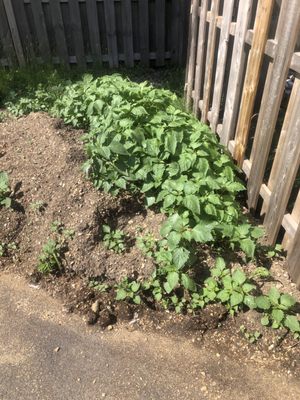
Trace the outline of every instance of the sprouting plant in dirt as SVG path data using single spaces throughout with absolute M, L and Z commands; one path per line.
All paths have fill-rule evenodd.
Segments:
M 0 257 L 4 257 L 9 256 L 10 253 L 16 250 L 17 250 L 17 246 L 15 242 L 6 243 L 4 242 L 0 242 Z
M 141 288 L 141 283 L 135 281 L 131 281 L 127 278 L 120 283 L 115 287 L 116 291 L 116 300 L 123 300 L 127 299 L 131 300 L 136 304 L 140 304 L 141 302 L 141 298 L 139 293 Z
M 100 293 L 103 293 L 108 291 L 110 287 L 109 285 L 105 283 L 95 279 L 91 279 L 89 282 L 89 287 L 95 290 Z
M 4 121 L 6 116 L 5 112 L 1 111 L 0 112 L 0 123 Z
M 69 229 L 65 229 L 64 225 L 59 221 L 54 221 L 51 226 L 52 235 L 43 246 L 38 262 L 37 269 L 40 273 L 45 274 L 60 272 L 63 270 L 63 264 L 64 254 L 68 248 L 68 241 L 74 237 L 74 231 Z
M 37 213 L 38 212 L 43 212 L 45 210 L 46 204 L 45 202 L 41 200 L 36 200 L 38 201 L 31 202 L 29 206 L 31 210 Z
M 282 253 L 283 249 L 282 245 L 278 244 L 277 243 L 274 247 L 270 248 L 268 248 L 267 255 L 268 259 L 269 258 L 279 257 Z
M 246 306 L 251 309 L 255 307 L 255 298 L 252 293 L 256 287 L 247 277 L 243 270 L 239 268 L 233 271 L 227 268 L 223 258 L 220 257 L 216 259 L 215 267 L 211 269 L 211 276 L 204 281 L 203 291 L 199 299 L 197 299 L 201 305 L 212 302 L 222 302 L 228 309 L 233 316 L 237 311 L 242 309 Z
M 12 201 L 11 196 L 11 192 L 9 182 L 9 178 L 7 173 L 3 171 L 0 171 L 0 207 L 3 206 L 7 207 L 7 208 L 11 207 Z
M 103 242 L 105 246 L 106 247 L 110 250 L 111 250 L 117 253 L 122 253 L 126 250 L 126 246 L 125 241 L 126 241 L 126 237 L 125 233 L 121 230 L 118 229 L 114 230 L 108 225 L 104 225 L 102 226 L 103 236 Z
M 240 331 L 243 335 L 249 342 L 251 344 L 253 344 L 257 342 L 262 336 L 261 332 L 257 331 L 251 331 L 247 329 L 244 325 L 241 325 L 240 327 Z
M 146 235 L 138 237 L 136 243 L 137 243 L 137 247 L 146 255 L 149 257 L 153 257 L 154 254 L 157 250 L 157 241 L 151 233 L 146 234 Z
M 271 325 L 275 329 L 281 328 L 285 328 L 289 330 L 293 333 L 296 338 L 300 338 L 300 322 L 297 317 L 293 309 L 296 303 L 296 301 L 294 297 L 287 293 L 282 293 L 275 287 L 271 287 L 267 294 L 259 296 L 255 298 L 255 308 L 259 309 L 264 314 L 261 320 L 262 325 L 267 326 Z

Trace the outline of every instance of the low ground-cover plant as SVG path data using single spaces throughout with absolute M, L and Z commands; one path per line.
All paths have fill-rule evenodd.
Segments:
M 51 226 L 52 237 L 47 240 L 43 247 L 38 261 L 37 268 L 38 272 L 43 274 L 47 274 L 61 272 L 63 269 L 63 262 L 64 254 L 68 248 L 68 241 L 74 238 L 74 230 L 66 229 L 63 224 L 59 221 L 54 221 Z
M 0 242 L 0 257 L 5 257 L 10 255 L 10 253 L 16 250 L 17 250 L 17 246 L 15 242 L 5 243 L 7 242 Z
M 0 171 L 0 207 L 3 206 L 7 207 L 7 208 L 11 207 L 12 202 L 11 195 L 11 191 L 9 183 L 9 178 L 7 173 L 3 171 Z
M 106 247 L 110 250 L 111 250 L 117 253 L 121 253 L 125 251 L 126 249 L 126 237 L 125 233 L 121 230 L 118 229 L 114 230 L 108 225 L 104 225 L 102 226 L 103 234 L 103 242 L 105 246 Z

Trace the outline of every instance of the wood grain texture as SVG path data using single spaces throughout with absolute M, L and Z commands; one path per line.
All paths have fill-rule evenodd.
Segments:
M 192 94 L 194 83 L 195 64 L 196 56 L 197 43 L 198 23 L 198 18 L 199 0 L 193 0 L 191 6 L 190 27 L 189 42 L 190 40 L 189 49 L 188 64 L 186 81 L 187 85 L 186 96 L 186 105 L 188 109 L 191 107 L 192 101 Z
M 124 0 L 121 2 L 122 8 L 122 25 L 123 39 L 124 47 L 125 61 L 125 65 L 129 67 L 133 67 L 134 65 L 133 41 L 132 22 L 132 17 L 131 0 Z
M 276 153 L 273 165 L 274 171 L 272 178 L 272 183 L 271 194 L 268 207 L 264 221 L 266 233 L 266 243 L 270 245 L 274 245 L 283 219 L 300 163 L 300 112 L 300 80 L 296 79 L 289 105 L 287 120 L 284 125 L 285 131 L 281 133 L 283 138 L 279 143 L 278 149 Z
M 57 54 L 60 60 L 60 62 L 65 64 L 65 66 L 69 66 L 69 58 L 67 46 L 66 41 L 64 26 L 60 5 L 60 0 L 52 0 L 50 3 L 50 9 L 52 20 L 55 37 L 55 41 Z
M 104 0 L 105 21 L 106 25 L 107 34 L 108 52 L 109 63 L 110 67 L 118 67 L 119 65 L 118 49 L 117 42 L 116 25 L 115 12 L 115 8 L 114 1 L 108 0 Z
M 227 0 L 226 5 L 223 12 L 219 45 L 217 63 L 215 82 L 213 94 L 213 100 L 211 112 L 211 117 L 210 124 L 213 131 L 216 132 L 217 126 L 219 120 L 219 116 L 221 101 L 223 87 L 224 81 L 226 64 L 229 39 L 230 31 L 230 26 L 233 12 L 234 0 Z
M 275 127 L 285 85 L 285 80 L 288 73 L 289 67 L 294 50 L 299 31 L 300 19 L 300 9 L 298 0 L 290 0 L 288 8 L 282 7 L 279 19 L 276 36 L 277 45 L 273 63 L 270 65 L 267 76 L 257 125 L 252 149 L 250 159 L 252 166 L 248 182 L 248 204 L 250 208 L 256 208 L 260 188 L 263 181 L 264 172 L 266 167 Z
M 37 36 L 36 38 L 38 42 L 39 51 L 41 56 L 44 61 L 49 62 L 51 59 L 51 55 L 48 37 L 42 5 L 41 0 L 31 0 L 32 8 L 31 6 L 34 22 L 35 28 Z
M 89 36 L 93 61 L 98 64 L 102 64 L 102 54 L 100 38 L 99 25 L 98 17 L 97 12 L 97 0 L 86 0 L 87 16 L 88 22 Z
M 256 93 L 258 85 L 260 73 L 264 52 L 265 45 L 267 40 L 273 5 L 273 0 L 260 0 L 258 6 L 255 22 L 254 29 L 253 41 L 249 56 L 243 89 L 243 93 L 236 131 L 234 157 L 237 161 L 238 165 L 241 166 L 244 160 L 244 156 L 246 148 Z
M 199 102 L 203 83 L 204 71 L 205 66 L 204 63 L 204 58 L 206 47 L 205 39 L 206 37 L 206 18 L 208 7 L 208 0 L 203 0 L 201 5 L 200 14 L 198 33 L 197 52 L 195 73 L 194 94 L 193 112 L 197 118 L 200 113 Z
M 13 9 L 12 5 L 11 0 L 3 0 L 6 14 L 9 26 L 12 39 L 15 51 L 15 52 L 19 65 L 25 65 L 25 59 L 22 44 L 20 38 L 18 29 Z
M 165 0 L 156 0 L 155 3 L 155 12 L 156 18 L 155 16 L 156 50 L 156 66 L 164 66 L 165 62 L 165 11 L 166 13 L 165 6 L 166 8 Z
M 202 122 L 206 123 L 208 119 L 208 113 L 210 105 L 210 99 L 211 95 L 214 63 L 215 54 L 216 38 L 217 19 L 218 15 L 220 0 L 212 0 L 211 7 L 210 16 L 210 20 L 208 38 L 206 60 L 206 68 L 204 82 L 203 103 L 202 107 L 201 120 Z

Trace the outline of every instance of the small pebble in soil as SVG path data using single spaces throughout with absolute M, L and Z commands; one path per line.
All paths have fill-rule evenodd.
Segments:
M 56 353 L 60 351 L 60 347 L 59 346 L 55 348 L 54 351 L 55 353 L 56 351 Z
M 101 301 L 97 300 L 92 304 L 91 309 L 95 314 L 98 314 L 100 309 L 100 302 Z

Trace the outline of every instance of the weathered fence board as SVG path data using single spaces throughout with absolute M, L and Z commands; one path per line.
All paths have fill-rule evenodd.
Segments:
M 22 64 L 26 62 L 76 64 L 84 68 L 88 62 L 97 65 L 107 63 L 112 67 L 117 67 L 122 63 L 131 68 L 137 61 L 146 66 L 153 65 L 162 66 L 170 61 L 174 64 L 184 65 L 186 60 L 188 16 L 188 9 L 191 0 L 1 0 L 3 10 L 0 16 L 0 65 L 5 66 Z
M 246 148 L 250 126 L 259 79 L 264 52 L 264 50 L 267 39 L 269 23 L 270 23 L 273 4 L 273 0 L 265 0 L 259 2 L 258 9 L 255 22 L 253 40 L 248 62 L 243 90 L 243 93 L 236 131 L 237 132 L 236 136 L 234 152 L 234 157 L 240 166 L 242 165 Z
M 263 200 L 259 206 L 266 232 L 265 243 L 272 244 L 279 240 L 288 252 L 288 263 L 291 276 L 300 288 L 300 202 L 299 179 L 300 147 L 300 82 L 300 13 L 299 0 L 291 0 L 280 4 L 279 18 L 273 16 L 273 0 L 239 0 L 233 5 L 238 6 L 237 19 L 233 20 L 231 8 L 233 2 L 225 1 L 221 16 L 215 1 L 200 0 L 197 18 L 190 16 L 190 27 L 198 26 L 198 37 L 195 28 L 190 29 L 188 56 L 185 90 L 187 107 L 192 107 L 194 114 L 209 124 L 213 131 L 220 135 L 220 140 L 229 150 L 246 175 L 248 194 L 248 208 L 256 211 L 259 197 Z M 288 74 L 295 74 L 294 86 L 290 96 L 284 91 Z M 214 43 L 213 36 L 218 29 L 219 40 Z M 284 239 L 280 230 L 282 226 L 285 232 Z M 272 34 L 268 28 L 271 20 Z M 298 198 L 293 199 L 298 192 Z

